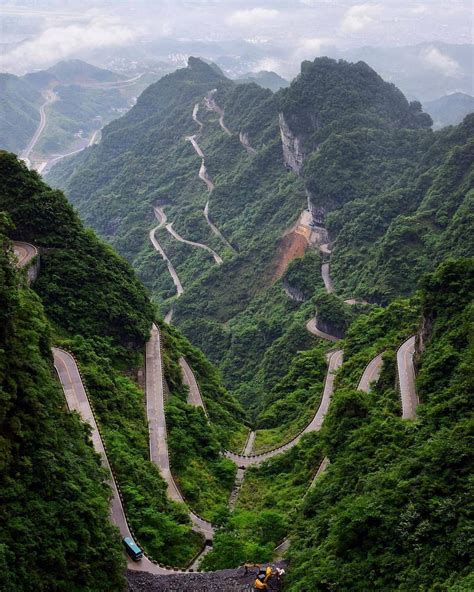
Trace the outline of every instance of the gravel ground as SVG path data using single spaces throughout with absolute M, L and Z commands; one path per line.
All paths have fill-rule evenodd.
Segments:
M 246 576 L 243 568 L 206 573 L 191 573 L 171 575 L 154 575 L 143 572 L 127 571 L 127 578 L 129 585 L 129 592 L 249 592 L 253 589 L 253 585 L 258 570 L 252 567 Z M 271 583 L 273 591 L 280 591 L 282 586 L 274 579 Z M 276 564 L 281 567 L 282 563 Z

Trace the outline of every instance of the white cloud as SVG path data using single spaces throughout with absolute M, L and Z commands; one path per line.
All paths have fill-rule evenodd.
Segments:
M 423 50 L 421 57 L 424 63 L 428 66 L 446 75 L 451 76 L 458 77 L 462 75 L 462 69 L 458 62 L 442 52 L 434 46 L 431 46 Z
M 281 61 L 273 58 L 263 58 L 256 63 L 252 69 L 252 72 L 268 71 L 272 71 L 278 73 L 282 72 L 283 66 Z
M 376 17 L 381 13 L 381 5 L 365 3 L 363 4 L 355 5 L 348 9 L 343 19 L 341 26 L 342 33 L 350 33 L 360 31 L 376 21 Z
M 133 41 L 137 37 L 137 32 L 114 18 L 92 11 L 86 15 L 86 22 L 66 25 L 49 27 L 35 37 L 24 42 L 10 51 L 0 55 L 0 71 L 8 71 L 25 72 L 37 68 L 46 67 L 58 61 L 75 55 L 81 51 L 97 48 L 124 45 Z
M 259 8 L 254 8 L 252 9 L 234 11 L 226 20 L 229 25 L 240 26 L 251 26 L 257 24 L 261 24 L 275 19 L 279 15 L 279 11 L 275 9 Z
M 321 38 L 305 38 L 301 40 L 295 50 L 293 55 L 294 59 L 300 61 L 306 59 L 313 59 L 324 54 L 324 48 L 330 45 L 335 40 L 328 38 L 323 37 Z

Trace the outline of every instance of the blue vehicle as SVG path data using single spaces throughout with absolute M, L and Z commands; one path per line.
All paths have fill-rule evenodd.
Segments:
M 131 557 L 133 561 L 139 561 L 143 556 L 143 552 L 140 548 L 134 541 L 131 537 L 126 537 L 122 540 L 125 547 L 126 553 Z

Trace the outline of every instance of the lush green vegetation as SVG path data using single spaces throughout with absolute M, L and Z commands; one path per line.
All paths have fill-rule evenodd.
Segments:
M 214 540 L 213 551 L 204 558 L 202 568 L 207 569 L 219 569 L 237 566 L 247 562 L 260 562 L 271 561 L 276 547 L 286 536 L 322 459 L 321 445 L 318 435 L 314 433 L 304 437 L 301 444 L 287 452 L 265 463 L 260 467 L 248 469 L 237 500 L 236 509 L 223 524 L 223 529 L 218 532 Z
M 156 235 L 179 274 L 186 293 L 174 303 L 176 325 L 221 368 L 225 383 L 255 415 L 264 407 L 266 394 L 286 373 L 295 352 L 309 345 L 303 324 L 318 306 L 320 321 L 341 336 L 361 309 L 345 307 L 335 298 L 320 294 L 319 266 L 313 253 L 291 266 L 282 282 L 288 293 L 297 288 L 299 302 L 292 302 L 274 282 L 282 236 L 292 225 L 305 205 L 307 190 L 315 207 L 326 219 L 333 245 L 332 272 L 338 295 L 383 303 L 414 291 L 419 274 L 432 268 L 435 261 L 427 253 L 434 243 L 442 259 L 441 239 L 452 244 L 456 255 L 468 254 L 473 248 L 460 238 L 466 230 L 470 180 L 467 147 L 438 176 L 444 182 L 428 192 L 425 171 L 435 163 L 444 163 L 453 148 L 465 145 L 472 124 L 438 135 L 429 130 L 430 120 L 417 103 L 409 104 L 400 92 L 363 63 L 354 64 L 322 58 L 303 64 L 301 73 L 290 86 L 274 94 L 253 84 L 233 84 L 217 69 L 193 58 L 187 67 L 161 79 L 141 96 L 136 106 L 125 116 L 105 128 L 101 145 L 56 168 L 50 179 L 65 188 L 86 219 L 132 263 L 156 300 L 168 308 L 175 291 L 163 262 L 150 246 L 147 232 L 155 224 L 152 204 L 163 203 L 168 217 L 181 236 L 207 244 L 224 256 L 224 264 L 218 268 L 207 253 L 176 241 L 162 228 Z M 199 132 L 191 110 L 213 88 L 216 101 L 225 111 L 225 123 L 234 133 L 230 138 L 219 127 L 216 114 L 200 106 L 198 117 L 205 125 L 198 141 L 205 154 L 207 168 L 216 186 L 210 197 L 211 218 L 237 251 L 233 254 L 210 230 L 201 212 L 209 196 L 198 177 L 199 159 L 185 136 Z M 304 147 L 305 161 L 301 178 L 282 167 L 282 150 L 278 122 L 279 110 Z M 409 218 L 422 191 L 431 195 L 422 220 Z M 238 142 L 237 132 L 244 132 L 258 153 L 252 158 Z M 268 380 L 261 373 L 269 362 L 282 368 Z M 448 213 L 441 195 L 453 190 L 453 200 Z M 449 221 L 449 228 L 432 244 L 432 237 Z
M 25 80 L 12 74 L 1 73 L 0 78 L 0 149 L 19 151 L 25 148 L 39 124 L 40 119 L 39 112 L 39 106 L 43 102 L 41 96 L 37 90 Z
M 154 558 L 170 564 L 185 565 L 199 549 L 200 539 L 192 534 L 186 509 L 167 501 L 165 483 L 154 466 L 149 462 L 148 431 L 143 402 L 143 393 L 136 383 L 138 371 L 143 366 L 143 350 L 154 316 L 154 310 L 143 287 L 136 279 L 131 268 L 91 232 L 85 229 L 62 193 L 52 190 L 42 182 L 36 173 L 30 172 L 9 153 L 0 153 L 0 176 L 4 182 L 0 200 L 0 209 L 8 212 L 15 226 L 10 233 L 13 238 L 30 241 L 41 248 L 41 273 L 34 287 L 44 304 L 46 313 L 53 323 L 55 340 L 69 348 L 78 356 L 83 374 L 102 428 L 112 464 L 117 473 L 124 496 L 127 514 L 140 542 Z
M 315 487 L 305 500 L 303 511 L 296 523 L 290 552 L 291 572 L 290 590 L 326 590 L 329 582 L 334 590 L 467 590 L 472 569 L 469 541 L 472 517 L 470 502 L 470 476 L 472 472 L 472 356 L 472 301 L 474 274 L 472 260 L 449 260 L 423 281 L 422 302 L 424 351 L 418 361 L 417 389 L 421 403 L 416 421 L 402 421 L 399 416 L 399 402 L 393 387 L 394 363 L 388 364 L 374 393 L 363 394 L 346 387 L 337 392 L 321 435 L 331 464 L 324 479 L 324 487 Z M 387 313 L 379 313 L 379 335 L 383 336 L 383 326 L 397 311 L 388 309 Z M 362 345 L 354 337 L 349 339 L 356 351 Z
M 164 351 L 164 365 L 165 377 L 169 392 L 166 408 L 168 439 L 173 474 L 187 502 L 194 511 L 212 522 L 218 523 L 223 515 L 227 515 L 227 503 L 234 482 L 236 467 L 232 462 L 220 455 L 223 449 L 241 449 L 247 436 L 247 429 L 243 423 L 244 413 L 240 406 L 221 385 L 220 378 L 214 367 L 209 363 L 200 351 L 195 348 L 172 327 L 163 325 L 161 329 Z M 195 374 L 210 420 L 210 422 L 202 409 L 187 404 L 188 389 L 184 386 L 179 361 L 179 357 L 185 357 Z
M 14 268 L 11 247 L 5 236 L 5 217 L 2 213 L 0 260 L 0 493 L 2 501 L 0 509 L 0 588 L 6 592 L 24 592 L 38 590 L 77 591 L 82 590 L 110 592 L 123 589 L 124 583 L 122 574 L 125 564 L 118 531 L 109 523 L 108 512 L 109 487 L 106 483 L 107 476 L 88 441 L 88 431 L 75 414 L 67 414 L 62 392 L 53 370 L 50 349 L 51 342 L 50 329 L 39 298 L 29 289 Z

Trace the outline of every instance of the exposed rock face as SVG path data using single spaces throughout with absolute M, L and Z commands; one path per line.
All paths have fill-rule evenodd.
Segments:
M 279 121 L 283 150 L 284 161 L 286 166 L 293 171 L 298 174 L 300 173 L 304 160 L 304 156 L 301 145 L 301 142 L 299 138 L 293 134 L 284 117 L 283 113 L 279 113 Z

